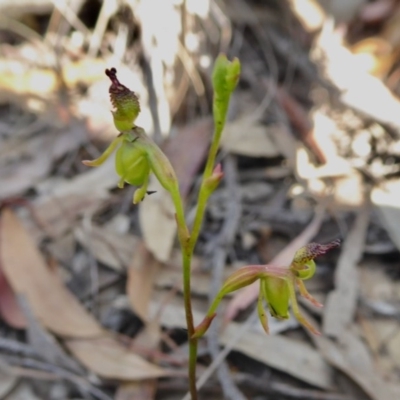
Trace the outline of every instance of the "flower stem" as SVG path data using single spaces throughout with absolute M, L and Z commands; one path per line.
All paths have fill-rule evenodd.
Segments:
M 204 183 L 207 178 L 211 176 L 219 144 L 221 129 L 218 135 L 215 131 L 209 153 L 201 187 L 199 193 L 196 214 L 192 230 L 190 234 L 186 225 L 181 198 L 178 189 L 177 193 L 171 193 L 175 205 L 178 228 L 183 260 L 183 290 L 189 345 L 189 368 L 188 372 L 189 380 L 189 390 L 193 400 L 197 400 L 196 375 L 197 347 L 198 339 L 193 337 L 195 330 L 192 311 L 191 300 L 191 263 L 194 250 L 200 231 L 209 195 L 208 191 L 204 188 Z
M 192 400 L 197 400 L 196 375 L 197 347 L 198 339 L 193 336 L 195 332 L 191 302 L 191 263 L 194 250 L 200 231 L 203 220 L 208 199 L 213 189 L 208 188 L 206 182 L 212 175 L 222 133 L 225 124 L 227 111 L 231 94 L 235 87 L 240 73 L 240 63 L 236 58 L 233 62 L 229 62 L 224 55 L 220 55 L 218 58 L 214 67 L 213 77 L 214 97 L 213 101 L 214 133 L 208 156 L 200 190 L 199 193 L 196 214 L 191 232 L 189 232 L 185 220 L 183 206 L 178 186 L 170 186 L 166 187 L 171 194 L 174 205 L 175 206 L 179 240 L 181 245 L 183 265 L 183 292 L 188 333 L 189 349 L 189 388 Z M 212 309 L 217 307 L 220 299 L 214 302 Z
M 178 187 L 177 189 L 170 192 L 176 211 L 176 217 L 178 228 L 178 235 L 181 247 L 183 268 L 183 289 L 184 303 L 189 345 L 189 366 L 188 370 L 189 388 L 192 400 L 197 400 L 196 377 L 197 345 L 198 340 L 192 338 L 194 331 L 194 325 L 191 301 L 191 264 L 193 252 L 193 248 L 190 244 L 190 235 L 185 221 L 184 212 L 182 201 Z
M 209 191 L 206 189 L 205 184 L 206 180 L 212 175 L 216 157 L 219 147 L 220 140 L 223 127 L 224 123 L 220 124 L 216 124 L 215 127 L 211 145 L 209 151 L 205 169 L 203 174 L 202 183 L 199 191 L 197 208 L 191 233 L 190 238 L 190 246 L 193 253 L 193 251 L 195 246 L 199 235 L 204 215 L 208 199 L 210 195 Z

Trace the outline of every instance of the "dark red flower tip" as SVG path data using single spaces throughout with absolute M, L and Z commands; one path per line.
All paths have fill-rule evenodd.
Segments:
M 105 74 L 109 77 L 112 83 L 112 84 L 119 85 L 120 85 L 120 83 L 116 75 L 117 73 L 117 72 L 116 68 L 112 67 L 111 69 L 107 69 L 105 70 Z
M 134 94 L 127 87 L 120 83 L 117 77 L 117 71 L 113 66 L 113 68 L 105 70 L 105 74 L 109 77 L 111 81 L 111 85 L 109 89 L 109 91 L 112 96 L 115 95 L 127 95 Z M 112 100 L 114 100 L 113 97 Z
M 117 77 L 117 69 L 113 67 L 104 71 L 107 76 L 111 80 L 111 84 L 109 88 L 110 99 L 112 104 L 116 110 L 116 112 L 122 112 L 126 113 L 126 108 L 133 107 L 133 112 L 132 119 L 134 120 L 140 111 L 140 106 L 136 94 L 125 86 L 121 84 Z
M 296 252 L 293 262 L 296 264 L 304 264 L 313 259 L 330 251 L 331 249 L 339 247 L 341 242 L 337 239 L 327 244 L 311 243 L 302 248 Z
M 308 246 L 310 246 L 310 252 L 314 254 L 317 256 L 322 255 L 335 248 L 340 247 L 341 242 L 340 239 L 338 239 L 326 244 L 322 244 L 312 243 Z

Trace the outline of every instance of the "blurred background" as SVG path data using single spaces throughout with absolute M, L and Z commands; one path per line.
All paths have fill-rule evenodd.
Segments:
M 193 264 L 193 298 L 196 322 L 201 322 L 208 305 L 227 275 L 243 265 L 271 263 L 287 267 L 297 249 L 312 241 L 324 243 L 340 238 L 342 246 L 317 260 L 318 272 L 305 286 L 325 306 L 321 310 L 300 299 L 302 311 L 323 334 L 318 337 L 307 333 L 293 317 L 285 321 L 270 320 L 270 336 L 264 334 L 253 313 L 258 287 L 251 286 L 226 299 L 208 336 L 199 343 L 198 374 L 206 376 L 200 399 L 263 400 L 392 400 L 400 398 L 400 100 L 400 2 L 393 0 L 0 0 L 0 398 L 9 400 L 64 399 L 168 400 L 183 399 L 187 390 L 187 343 L 181 291 L 181 268 L 173 209 L 169 197 L 154 180 L 148 189 L 157 191 L 137 206 L 132 205 L 133 187 L 118 189 L 112 158 L 95 170 L 83 166 L 81 160 L 97 158 L 118 133 L 113 126 L 105 68 L 116 67 L 120 81 L 139 96 L 142 110 L 137 122 L 160 145 L 173 164 L 180 181 L 189 223 L 193 220 L 198 187 L 213 130 L 211 72 L 215 58 L 222 52 L 242 60 L 242 77 L 233 96 L 218 158 L 226 176 L 210 200 Z

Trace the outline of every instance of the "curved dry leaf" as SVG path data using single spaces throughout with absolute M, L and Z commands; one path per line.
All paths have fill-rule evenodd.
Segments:
M 88 368 L 104 378 L 113 379 L 139 380 L 144 379 L 162 377 L 170 374 L 164 369 L 158 367 L 146 361 L 119 344 L 115 340 L 110 337 L 100 337 L 102 338 L 82 339 L 70 339 L 66 341 L 67 348 Z
M 33 312 L 44 326 L 56 333 L 63 336 L 82 337 L 91 337 L 101 335 L 103 330 L 86 310 L 81 306 L 77 300 L 65 287 L 59 276 L 48 268 L 43 258 L 20 221 L 10 209 L 6 209 L 2 212 L 0 231 L 1 242 L 0 247 L 0 255 L 5 276 L 16 294 L 25 296 L 32 308 Z
M 0 269 L 0 314 L 3 320 L 9 325 L 14 328 L 19 329 L 24 329 L 26 326 L 26 320 L 19 306 L 15 295 L 6 279 L 2 270 Z M 1 261 L 0 263 L 0 267 L 1 269 Z
M 154 190 L 157 192 L 148 197 L 140 204 L 139 213 L 139 218 L 144 240 L 148 248 L 158 261 L 166 262 L 170 259 L 171 253 L 175 238 L 177 229 L 175 217 L 175 209 L 169 193 L 162 187 L 156 179 L 151 179 L 150 190 Z
M 154 282 L 160 271 L 162 270 L 161 265 L 146 248 L 143 242 L 140 242 L 137 247 L 127 271 L 128 277 L 126 285 L 126 291 L 133 309 L 138 316 L 144 321 L 149 321 L 149 315 L 148 308 L 152 293 L 153 292 Z
M 347 236 L 342 249 L 335 272 L 335 289 L 328 294 L 325 307 L 323 325 L 323 330 L 325 334 L 333 338 L 339 338 L 344 335 L 354 318 L 358 301 L 359 287 L 358 264 L 363 254 L 366 237 L 370 219 L 370 208 L 368 202 L 360 210 L 355 222 Z

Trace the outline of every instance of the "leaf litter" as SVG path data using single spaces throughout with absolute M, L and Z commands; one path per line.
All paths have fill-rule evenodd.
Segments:
M 48 268 L 44 260 L 21 223 L 13 212 L 9 208 L 2 211 L 1 222 L 1 230 L 2 234 L 1 249 L 2 264 L 7 278 L 17 295 L 25 296 L 32 308 L 32 312 L 44 326 L 64 339 L 65 346 L 86 366 L 100 375 L 109 378 L 132 379 L 139 379 L 165 375 L 167 372 L 147 362 L 140 357 L 128 351 L 98 324 L 96 320 L 85 310 L 66 288 L 58 276 Z
M 182 333 L 184 326 L 179 255 L 173 209 L 160 187 L 138 207 L 132 207 L 130 190 L 115 191 L 117 180 L 111 159 L 97 169 L 88 171 L 79 162 L 89 155 L 96 157 L 114 134 L 103 70 L 115 64 L 140 95 L 143 111 L 140 122 L 162 145 L 177 170 L 190 223 L 195 207 L 195 194 L 212 130 L 210 115 L 209 69 L 219 50 L 232 40 L 232 47 L 243 63 L 242 85 L 234 97 L 219 159 L 234 153 L 238 161 L 238 183 L 242 211 L 233 242 L 226 249 L 224 275 L 242 265 L 269 262 L 286 264 L 296 249 L 308 241 L 328 242 L 339 237 L 344 241 L 341 250 L 319 260 L 316 278 L 307 286 L 326 308 L 307 308 L 317 325 L 322 324 L 325 336 L 310 340 L 292 319 L 271 325 L 272 337 L 267 337 L 243 319 L 258 295 L 255 287 L 234 294 L 219 312 L 231 320 L 220 333 L 221 361 L 226 359 L 232 381 L 248 397 L 265 394 L 287 398 L 353 398 L 389 399 L 399 397 L 398 251 L 399 247 L 397 187 L 400 175 L 398 136 L 399 119 L 398 4 L 387 1 L 365 2 L 354 0 L 335 8 L 313 1 L 288 1 L 289 7 L 276 7 L 275 2 L 211 2 L 208 11 L 193 2 L 185 9 L 176 2 L 163 3 L 164 21 L 170 29 L 160 29 L 141 0 L 137 9 L 125 0 L 104 11 L 91 6 L 92 22 L 87 19 L 88 0 L 71 4 L 69 11 L 40 0 L 45 11 L 27 8 L 29 19 L 1 18 L 0 99 L 0 196 L 2 209 L 0 235 L 0 312 L 6 339 L 42 352 L 41 364 L 28 352 L 17 360 L 15 347 L 3 355 L 6 364 L 12 362 L 0 390 L 11 398 L 55 398 L 50 392 L 52 384 L 41 379 L 41 395 L 32 381 L 40 375 L 43 363 L 52 364 L 51 377 L 67 377 L 66 371 L 77 368 L 84 373 L 68 381 L 75 387 L 86 387 L 85 395 L 97 398 L 135 399 L 183 397 L 185 389 Z M 196 320 L 200 321 L 207 306 L 207 294 L 212 282 L 210 259 L 224 221 L 229 220 L 232 200 L 223 184 L 212 197 L 200 239 L 193 273 Z M 220 400 L 223 384 L 212 376 L 204 381 L 208 396 Z M 256 376 L 269 376 L 262 390 L 257 384 L 254 369 L 242 360 L 257 361 Z M 101 323 L 109 312 L 120 318 L 104 328 Z M 58 383 L 68 398 L 75 394 L 67 383 Z M 212 366 L 204 356 L 198 362 L 206 370 Z M 18 371 L 31 377 L 18 384 Z M 117 11 L 123 3 L 127 21 Z M 5 1 L 2 10 L 17 10 Z M 343 374 L 357 385 L 342 382 Z M 186 21 L 184 35 L 180 35 L 182 21 Z M 201 341 L 202 356 L 209 354 Z M 94 382 L 112 396 L 92 386 Z M 175 375 L 161 382 L 156 378 Z M 59 57 L 61 69 L 54 68 Z

